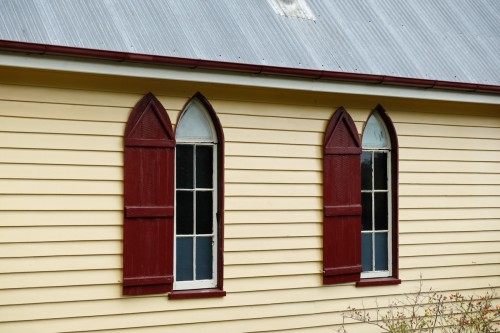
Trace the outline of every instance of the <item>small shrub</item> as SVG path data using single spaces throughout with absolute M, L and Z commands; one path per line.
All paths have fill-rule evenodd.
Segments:
M 426 292 L 422 292 L 422 282 L 416 293 L 405 295 L 402 299 L 390 300 L 387 310 L 381 310 L 377 301 L 375 310 L 350 308 L 342 314 L 343 323 L 337 332 L 344 333 L 348 332 L 345 326 L 345 319 L 350 319 L 359 322 L 377 326 L 385 332 L 396 333 L 431 333 L 435 332 L 450 333 L 488 333 L 499 332 L 500 326 L 500 306 L 493 306 L 493 302 L 498 295 L 494 289 L 482 295 L 473 295 L 465 296 L 459 293 L 454 293 L 447 295 L 430 290 Z

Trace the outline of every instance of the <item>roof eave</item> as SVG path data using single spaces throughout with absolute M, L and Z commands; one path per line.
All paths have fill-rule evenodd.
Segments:
M 434 80 L 399 77 L 393 76 L 329 71 L 247 64 L 175 57 L 142 54 L 82 48 L 63 46 L 12 41 L 0 40 L 0 49 L 8 51 L 15 51 L 31 53 L 83 57 L 117 61 L 125 61 L 192 68 L 231 71 L 260 74 L 290 76 L 313 79 L 333 80 L 363 83 L 395 85 L 400 86 L 412 86 L 420 88 L 435 88 L 475 92 L 500 93 L 500 85 L 491 85 Z

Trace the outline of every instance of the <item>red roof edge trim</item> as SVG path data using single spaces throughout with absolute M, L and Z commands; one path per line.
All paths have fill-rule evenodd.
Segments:
M 476 92 L 487 92 L 500 93 L 500 85 L 489 85 L 424 79 L 406 78 L 382 75 L 340 72 L 282 67 L 257 65 L 184 58 L 141 54 L 91 49 L 63 46 L 12 41 L 0 40 L 0 49 L 4 50 L 43 54 L 78 56 L 109 60 L 138 62 L 182 67 L 233 71 L 260 74 L 273 74 L 314 79 L 326 79 L 377 84 L 385 84 L 426 88 L 436 88 Z

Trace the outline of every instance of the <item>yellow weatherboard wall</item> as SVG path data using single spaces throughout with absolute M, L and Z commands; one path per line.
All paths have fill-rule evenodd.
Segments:
M 201 329 L 207 332 L 258 332 L 277 331 L 330 332 L 341 320 L 339 313 L 349 306 L 387 304 L 388 298 L 415 291 L 422 275 L 424 287 L 447 291 L 481 292 L 500 285 L 500 118 L 499 106 L 343 95 L 113 77 L 3 68 L 0 72 L 0 330 L 6 332 L 150 332 L 192 332 Z M 164 295 L 125 298 L 121 295 L 123 180 L 123 131 L 129 114 L 136 102 L 148 91 L 152 91 L 165 106 L 173 123 L 189 98 L 198 90 L 207 97 L 220 119 L 225 134 L 225 209 L 224 298 L 185 300 L 170 300 Z M 354 119 L 360 133 L 372 107 L 379 103 L 384 106 L 396 127 L 400 148 L 399 203 L 400 285 L 357 288 L 352 284 L 322 286 L 322 141 L 327 121 L 339 106 L 344 106 Z M 349 328 L 357 332 L 363 332 L 362 326 Z

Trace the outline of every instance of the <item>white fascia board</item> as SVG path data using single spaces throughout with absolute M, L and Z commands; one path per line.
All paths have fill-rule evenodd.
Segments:
M 183 81 L 190 82 L 214 83 L 253 87 L 286 89 L 293 90 L 375 96 L 407 98 L 426 100 L 449 101 L 500 105 L 500 94 L 445 90 L 426 88 L 357 83 L 313 79 L 273 75 L 214 70 L 153 65 L 139 63 L 110 61 L 71 57 L 33 54 L 28 54 L 0 51 L 0 66 L 50 70 L 79 73 L 98 74 L 132 77 Z

